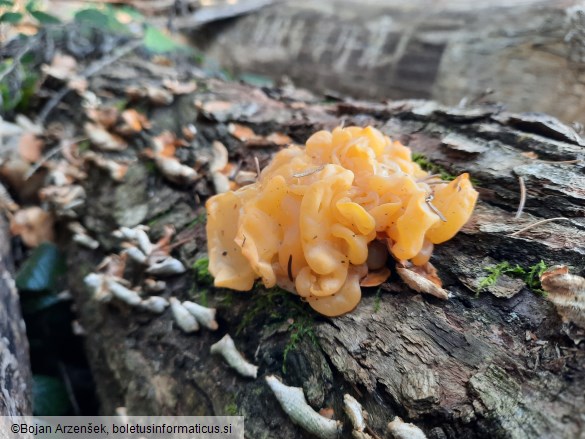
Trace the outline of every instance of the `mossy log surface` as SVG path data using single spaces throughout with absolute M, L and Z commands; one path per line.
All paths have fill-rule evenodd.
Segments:
M 320 98 L 296 89 L 265 89 L 201 78 L 196 93 L 178 98 L 169 106 L 146 110 L 154 128 L 135 137 L 126 155 L 134 159 L 124 183 L 115 183 L 104 173 L 91 168 L 85 185 L 88 199 L 81 220 L 102 246 L 93 252 L 72 244 L 68 251 L 71 284 L 104 415 L 114 413 L 116 407 L 126 407 L 129 414 L 215 415 L 244 414 L 247 438 L 304 438 L 306 434 L 286 418 L 263 378 L 275 373 L 289 385 L 303 387 L 309 403 L 317 410 L 328 406 L 346 426 L 343 438 L 351 436 L 342 406 L 344 392 L 355 396 L 369 412 L 368 426 L 382 438 L 388 422 L 397 415 L 421 427 L 429 438 L 585 438 L 585 349 L 577 329 L 561 321 L 551 303 L 512 278 L 476 294 L 480 280 L 487 275 L 484 268 L 505 261 L 527 267 L 539 262 L 571 265 L 573 273 L 582 274 L 585 268 L 585 151 L 578 136 L 543 116 L 507 114 L 490 107 L 462 109 L 440 107 L 430 101 L 395 101 L 385 104 L 366 102 L 325 102 Z M 161 236 L 164 224 L 173 224 L 184 243 L 173 252 L 189 267 L 206 253 L 203 201 L 213 193 L 211 180 L 206 177 L 187 187 L 168 183 L 140 152 L 152 134 L 166 128 L 180 133 L 182 127 L 193 123 L 199 134 L 180 154 L 185 162 L 210 155 L 212 141 L 219 140 L 229 149 L 230 161 L 253 172 L 255 155 L 264 167 L 277 148 L 251 148 L 230 135 L 227 126 L 230 122 L 245 124 L 261 135 L 280 130 L 302 144 L 312 132 L 340 124 L 374 125 L 452 175 L 469 171 L 480 192 L 480 200 L 472 219 L 453 240 L 437 247 L 432 260 L 453 298 L 444 301 L 414 293 L 394 276 L 378 290 L 363 290 L 363 299 L 355 311 L 332 320 L 314 314 L 292 295 L 258 289 L 248 293 L 215 289 L 196 278 L 194 271 L 167 279 L 167 294 L 218 308 L 219 330 L 186 335 L 176 326 L 169 310 L 157 317 L 119 303 L 97 303 L 81 281 L 107 254 L 119 250 L 110 233 L 119 226 L 150 225 L 153 238 Z M 141 61 L 130 60 L 110 66 L 90 80 L 90 88 L 99 96 L 120 96 L 128 84 L 158 80 L 170 71 Z M 245 356 L 260 367 L 258 380 L 242 378 L 209 352 L 210 346 L 228 332 Z M 527 201 L 521 219 L 513 219 L 520 199 L 519 176 L 527 183 Z M 546 223 L 514 237 L 509 234 L 537 220 L 561 216 L 568 220 Z M 69 102 L 73 113 L 80 103 Z
M 11 253 L 10 238 L 7 222 L 2 214 L 0 214 L 0 416 L 19 416 L 32 414 L 31 397 L 31 374 L 29 360 L 28 342 L 24 322 L 21 315 L 18 292 L 15 287 L 14 276 L 14 268 Z

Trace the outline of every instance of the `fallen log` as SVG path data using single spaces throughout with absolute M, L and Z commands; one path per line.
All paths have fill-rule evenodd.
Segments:
M 584 436 L 585 352 L 579 329 L 561 320 L 551 303 L 518 280 L 504 276 L 501 283 L 480 290 L 487 268 L 505 261 L 528 269 L 538 263 L 570 265 L 577 275 L 585 270 L 585 206 L 584 151 L 581 138 L 568 128 L 547 117 L 506 113 L 495 107 L 452 108 L 425 101 L 320 103 L 320 98 L 289 89 L 262 89 L 200 78 L 196 92 L 176 99 L 172 105 L 147 110 L 154 132 L 167 128 L 179 133 L 192 123 L 197 133 L 182 157 L 208 157 L 214 140 L 227 146 L 230 161 L 244 170 L 254 171 L 254 155 L 263 168 L 278 146 L 240 141 L 230 134 L 229 123 L 243 124 L 261 135 L 282 132 L 301 144 L 314 131 L 339 125 L 373 125 L 412 148 L 426 164 L 450 175 L 469 171 L 480 191 L 480 202 L 470 222 L 451 242 L 438 246 L 432 260 L 452 297 L 448 302 L 418 295 L 395 277 L 376 290 L 364 289 L 361 304 L 352 312 L 339 318 L 324 318 L 303 308 L 295 296 L 277 291 L 233 292 L 212 287 L 192 270 L 167 279 L 164 295 L 202 303 L 217 309 L 219 330 L 186 334 L 177 327 L 170 310 L 157 317 L 117 301 L 99 303 L 82 281 L 107 254 L 120 250 L 112 232 L 120 226 L 150 225 L 151 238 L 162 237 L 164 224 L 173 224 L 183 245 L 173 253 L 188 267 L 206 255 L 203 202 L 213 191 L 210 175 L 185 187 L 167 181 L 139 152 L 148 141 L 149 132 L 134 137 L 124 159 L 131 164 L 122 183 L 114 181 L 104 172 L 92 167 L 84 186 L 87 198 L 81 221 L 102 246 L 90 251 L 72 242 L 68 251 L 70 278 L 103 413 L 112 415 L 118 407 L 125 407 L 128 414 L 209 415 L 245 415 L 246 438 L 309 437 L 281 411 L 263 377 L 276 374 L 288 385 L 302 387 L 313 409 L 330 408 L 346 425 L 343 438 L 351 435 L 342 407 L 344 393 L 352 394 L 368 412 L 368 428 L 382 438 L 388 423 L 397 415 L 423 429 L 429 438 L 578 438 Z M 119 96 L 130 83 L 161 79 L 145 63 L 132 59 L 110 66 L 90 80 L 90 89 L 99 96 Z M 244 356 L 259 367 L 257 379 L 241 377 L 210 351 L 210 346 L 229 333 Z M 520 176 L 528 193 L 519 219 L 514 218 L 521 200 Z M 566 219 L 544 223 L 518 234 L 513 234 L 533 222 L 554 217 Z
M 213 23 L 201 30 L 194 29 L 194 42 L 203 49 L 210 64 L 217 63 L 234 74 L 247 73 L 264 74 L 276 80 L 285 75 L 301 86 L 317 91 L 330 90 L 359 98 L 388 99 L 422 98 L 435 100 L 450 105 L 486 100 L 504 103 L 512 111 L 539 111 L 548 113 L 568 123 L 575 121 L 585 124 L 584 89 L 582 85 L 584 34 L 582 29 L 585 16 L 581 1 L 485 1 L 473 2 L 420 0 L 415 2 L 369 0 L 365 1 L 302 1 L 280 2 L 228 23 Z
M 4 217 L 0 214 L 0 416 L 20 416 L 32 414 L 31 395 L 31 375 L 28 348 L 25 327 L 21 315 L 18 292 L 15 287 L 14 278 L 14 267 L 12 261 L 9 233 L 7 223 Z

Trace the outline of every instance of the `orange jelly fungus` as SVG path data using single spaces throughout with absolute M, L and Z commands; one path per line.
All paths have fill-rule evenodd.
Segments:
M 470 183 L 468 174 L 463 174 L 450 182 L 444 182 L 422 170 L 412 159 L 410 149 L 384 135 L 374 128 L 347 127 L 317 132 L 308 139 L 305 148 L 291 146 L 277 153 L 270 164 L 264 169 L 256 183 L 211 197 L 206 204 L 209 269 L 215 280 L 215 286 L 244 291 L 252 289 L 255 279 L 260 278 L 266 287 L 280 286 L 305 298 L 316 311 L 327 316 L 337 316 L 352 310 L 359 303 L 361 296 L 360 280 L 368 274 L 368 245 L 377 239 L 385 240 L 391 254 L 398 260 L 409 260 L 415 265 L 424 265 L 429 261 L 434 245 L 452 238 L 470 217 L 478 195 Z

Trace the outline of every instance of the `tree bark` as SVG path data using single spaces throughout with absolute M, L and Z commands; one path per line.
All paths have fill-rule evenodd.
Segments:
M 380 1 L 327 0 L 318 2 L 302 0 L 281 2 L 229 23 L 213 24 L 196 33 L 194 39 L 204 50 L 207 58 L 236 73 L 264 74 L 276 79 L 286 75 L 299 85 L 315 90 L 333 90 L 360 98 L 387 99 L 421 98 L 434 99 L 449 105 L 483 99 L 487 90 L 493 91 L 486 99 L 504 103 L 512 111 L 539 111 L 548 113 L 567 122 L 585 122 L 584 52 L 585 38 L 583 27 L 585 14 L 580 1 L 484 1 L 474 2 L 422 0 L 406 2 L 400 0 Z
M 0 214 L 0 416 L 20 416 L 32 414 L 31 399 L 31 377 L 28 348 L 24 321 L 22 320 L 18 295 L 13 278 L 14 268 L 12 262 L 10 246 L 10 236 L 5 218 Z
M 561 321 L 552 304 L 514 279 L 507 277 L 486 292 L 475 293 L 486 267 L 504 261 L 528 267 L 538 262 L 572 265 L 574 274 L 585 270 L 585 187 L 582 140 L 567 128 L 543 116 L 521 116 L 490 107 L 464 109 L 443 107 L 429 101 L 397 101 L 387 104 L 363 102 L 320 103 L 321 99 L 291 88 L 266 90 L 214 80 L 199 80 L 197 92 L 149 113 L 154 133 L 165 128 L 181 132 L 181 127 L 194 123 L 199 134 L 184 152 L 184 159 L 207 156 L 215 139 L 226 144 L 232 162 L 253 171 L 255 155 L 263 167 L 277 148 L 252 148 L 230 136 L 226 125 L 231 122 L 246 124 L 260 134 L 282 131 L 301 144 L 314 131 L 339 125 L 374 125 L 453 174 L 469 171 L 480 191 L 480 201 L 471 220 L 453 240 L 437 247 L 432 261 L 453 297 L 447 302 L 416 294 L 394 276 L 377 291 L 364 289 L 361 303 L 352 313 L 331 320 L 308 311 L 300 317 L 290 304 L 300 304 L 294 295 L 269 295 L 259 287 L 249 293 L 231 292 L 206 286 L 191 273 L 168 279 L 164 295 L 204 302 L 218 309 L 219 331 L 186 335 L 177 328 L 169 310 L 157 317 L 117 303 L 98 304 L 82 281 L 109 252 L 120 251 L 110 233 L 121 225 L 151 224 L 151 236 L 159 237 L 165 224 L 173 224 L 178 232 L 177 240 L 189 239 L 175 254 L 189 267 L 206 252 L 205 230 L 200 221 L 204 198 L 212 194 L 210 178 L 186 188 L 169 183 L 149 168 L 138 152 L 152 134 L 142 133 L 125 154 L 136 157 L 123 183 L 116 183 L 94 168 L 85 184 L 88 199 L 82 221 L 103 246 L 92 252 L 72 244 L 68 252 L 71 282 L 81 323 L 87 332 L 86 342 L 103 414 L 113 414 L 116 407 L 125 406 L 130 414 L 214 415 L 240 414 L 245 416 L 246 438 L 310 437 L 285 416 L 263 379 L 272 373 L 281 376 L 286 384 L 303 388 L 309 403 L 317 410 L 327 406 L 347 425 L 343 437 L 351 437 L 341 403 L 346 392 L 357 398 L 369 413 L 368 426 L 382 438 L 387 424 L 396 414 L 422 428 L 429 438 L 585 438 L 585 350 L 577 329 Z M 209 352 L 210 345 L 229 332 L 244 355 L 260 367 L 258 380 L 242 378 Z M 129 62 L 106 69 L 89 83 L 96 95 L 119 95 L 126 84 L 110 80 L 119 72 L 148 71 L 146 63 Z M 509 234 L 536 220 L 561 216 L 568 220 L 547 223 L 514 237 Z M 520 199 L 519 176 L 526 182 L 528 197 L 520 220 L 513 219 Z M 307 326 L 312 334 L 292 343 L 292 319 Z

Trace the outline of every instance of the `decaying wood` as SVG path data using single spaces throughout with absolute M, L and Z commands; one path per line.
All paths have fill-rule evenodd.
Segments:
M 18 293 L 15 287 L 14 276 L 10 247 L 10 241 L 7 222 L 0 213 L 0 416 L 15 416 L 30 415 L 32 410 L 31 401 L 31 376 L 29 360 L 28 345 L 24 324 L 21 316 Z
M 470 223 L 451 241 L 437 247 L 432 260 L 452 296 L 447 302 L 413 293 L 395 275 L 377 292 L 365 289 L 358 309 L 342 317 L 329 319 L 308 313 L 316 342 L 305 336 L 283 356 L 291 335 L 288 301 L 277 301 L 258 307 L 262 292 L 236 293 L 197 284 L 192 272 L 167 279 L 166 295 L 198 302 L 206 289 L 208 305 L 217 308 L 218 330 L 185 334 L 174 324 L 170 309 L 158 317 L 115 302 L 105 304 L 94 301 L 81 280 L 117 245 L 110 232 L 121 226 L 151 225 L 152 239 L 163 235 L 163 226 L 171 222 L 178 231 L 177 240 L 191 239 L 174 252 L 188 267 L 206 252 L 204 225 L 197 220 L 204 198 L 212 194 L 212 179 L 198 181 L 189 186 L 177 186 L 148 169 L 144 157 L 138 153 L 145 140 L 138 135 L 125 155 L 135 156 L 124 180 L 118 184 L 98 169 L 90 169 L 85 188 L 88 200 L 81 222 L 101 243 L 100 249 L 91 251 L 72 243 L 69 252 L 71 286 L 86 335 L 86 344 L 104 414 L 111 414 L 122 405 L 131 414 L 244 414 L 247 438 L 300 438 L 308 436 L 284 416 L 265 381 L 266 376 L 276 374 L 289 386 L 302 387 L 308 402 L 314 409 L 333 408 L 334 418 L 346 422 L 345 438 L 351 435 L 343 410 L 343 395 L 349 392 L 369 412 L 368 428 L 383 438 L 387 424 L 397 416 L 422 428 L 429 438 L 582 438 L 585 433 L 585 347 L 573 341 L 574 328 L 563 324 L 551 303 L 521 285 L 504 299 L 487 292 L 475 294 L 486 267 L 504 261 L 527 267 L 538 262 L 571 265 L 577 275 L 585 270 L 585 178 L 585 153 L 579 137 L 563 126 L 551 127 L 549 119 L 504 113 L 495 108 L 452 109 L 427 101 L 397 101 L 387 104 L 356 102 L 325 104 L 304 92 L 278 89 L 264 90 L 212 80 L 199 80 L 197 92 L 177 99 L 172 105 L 150 111 L 153 130 L 171 129 L 180 134 L 181 127 L 194 123 L 198 134 L 183 156 L 212 157 L 212 143 L 219 140 L 229 150 L 229 159 L 243 170 L 254 171 L 254 155 L 263 168 L 276 147 L 250 150 L 230 134 L 228 123 L 245 124 L 261 135 L 282 131 L 297 142 L 304 142 L 312 132 L 341 124 L 374 125 L 451 173 L 470 172 L 480 191 L 480 201 Z M 243 378 L 210 353 L 210 346 L 229 333 L 246 359 L 259 367 L 257 379 Z M 126 80 L 110 81 L 122 72 L 135 82 L 136 61 L 113 65 L 91 79 L 90 88 L 97 94 L 121 94 Z M 568 221 L 546 223 L 513 237 L 511 233 L 536 220 L 564 216 Z M 522 176 L 527 188 L 522 218 L 514 218 L 520 198 L 518 176 Z
M 585 122 L 584 86 L 585 44 L 585 10 L 581 1 L 536 0 L 500 1 L 419 0 L 406 2 L 401 0 L 328 0 L 324 1 L 296 0 L 276 4 L 227 24 L 219 24 L 196 34 L 194 41 L 202 43 L 208 57 L 237 73 L 260 73 L 275 78 L 286 75 L 300 85 L 317 90 L 335 90 L 357 97 L 378 99 L 431 98 L 447 104 L 470 103 L 484 99 L 502 102 L 512 111 L 540 111 L 549 113 L 567 122 Z

